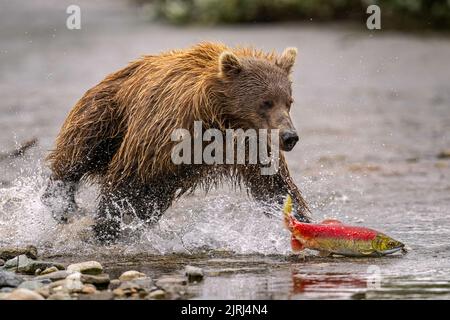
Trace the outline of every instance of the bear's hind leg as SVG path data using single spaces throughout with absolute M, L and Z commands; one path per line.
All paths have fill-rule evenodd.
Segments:
M 95 219 L 93 230 L 96 239 L 105 244 L 110 244 L 116 242 L 119 236 L 121 231 L 122 213 L 123 208 L 120 204 L 121 194 L 120 192 L 114 193 L 109 193 L 103 192 L 100 196 L 100 200 Z
M 127 215 L 134 216 L 150 226 L 158 222 L 162 215 L 168 208 L 171 204 L 175 196 L 176 188 L 173 184 L 161 185 L 145 186 L 133 184 L 127 184 L 126 186 L 117 188 L 113 191 L 109 191 L 103 190 L 101 196 L 95 223 L 93 227 L 94 234 L 98 240 L 104 243 L 114 243 L 118 238 L 122 230 L 122 219 Z

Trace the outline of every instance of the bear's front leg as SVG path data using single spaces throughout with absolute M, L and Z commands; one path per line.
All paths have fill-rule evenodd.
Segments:
M 298 188 L 291 177 L 284 158 L 281 157 L 278 171 L 272 175 L 261 175 L 261 168 L 258 166 L 246 166 L 243 172 L 244 180 L 249 191 L 253 198 L 259 202 L 271 205 L 270 204 L 275 203 L 279 206 L 282 206 L 287 195 L 289 194 L 293 199 L 294 207 L 298 213 L 298 218 L 305 222 L 310 222 L 311 220 L 309 216 L 310 211 Z

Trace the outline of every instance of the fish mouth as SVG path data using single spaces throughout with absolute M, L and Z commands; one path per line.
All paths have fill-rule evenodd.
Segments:
M 393 248 L 381 251 L 378 252 L 382 255 L 386 255 L 394 253 L 399 251 L 403 251 L 404 247 L 404 245 L 400 245 L 400 246 Z

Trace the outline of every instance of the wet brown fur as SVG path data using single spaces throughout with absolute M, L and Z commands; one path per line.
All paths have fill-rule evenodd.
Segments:
M 228 180 L 236 187 L 244 185 L 256 199 L 263 200 L 275 194 L 291 193 L 302 213 L 308 213 L 307 206 L 289 174 L 286 162 L 281 152 L 280 171 L 275 176 L 260 176 L 259 165 L 187 165 L 175 166 L 171 160 L 171 150 L 175 143 L 171 141 L 171 134 L 175 128 L 184 128 L 192 131 L 194 120 L 203 120 L 203 128 L 249 128 L 249 121 L 241 116 L 238 109 L 235 114 L 226 107 L 228 98 L 226 88 L 232 80 L 224 76 L 218 68 L 218 62 L 223 52 L 230 52 L 240 59 L 254 59 L 282 67 L 279 56 L 274 53 L 267 53 L 251 48 L 230 48 L 222 44 L 202 43 L 191 48 L 166 52 L 159 55 L 147 55 L 131 63 L 123 69 L 109 75 L 100 83 L 86 92 L 69 114 L 56 140 L 56 148 L 47 156 L 53 173 L 52 180 L 76 184 L 81 179 L 100 182 L 102 189 L 102 198 L 115 193 L 115 200 L 128 197 L 133 198 L 131 189 L 139 189 L 152 195 L 146 200 L 157 202 L 157 209 L 162 213 L 176 197 L 200 187 L 206 190 Z M 108 206 L 100 204 L 99 211 L 108 210 Z M 144 220 L 149 217 L 143 214 Z

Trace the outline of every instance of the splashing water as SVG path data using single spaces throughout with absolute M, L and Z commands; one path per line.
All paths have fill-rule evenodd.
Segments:
M 242 254 L 286 254 L 290 253 L 288 235 L 281 222 L 281 213 L 275 209 L 269 213 L 246 197 L 245 194 L 234 193 L 228 190 L 216 190 L 205 196 L 202 192 L 183 198 L 173 204 L 154 227 L 144 226 L 142 222 L 136 219 L 123 222 L 123 239 L 115 245 L 102 248 L 102 252 L 133 254 L 145 253 L 152 254 L 185 253 L 191 254 L 213 250 L 227 251 Z M 49 209 L 41 203 L 40 196 L 47 179 L 41 171 L 33 176 L 21 177 L 15 180 L 10 187 L 0 189 L 0 245 L 25 245 L 32 244 L 38 247 L 41 252 L 48 255 L 79 254 L 93 254 L 98 252 L 99 244 L 94 241 L 91 231 L 97 200 L 95 187 L 89 186 L 83 187 L 76 199 L 83 214 L 76 214 L 68 224 L 58 224 L 51 216 Z

